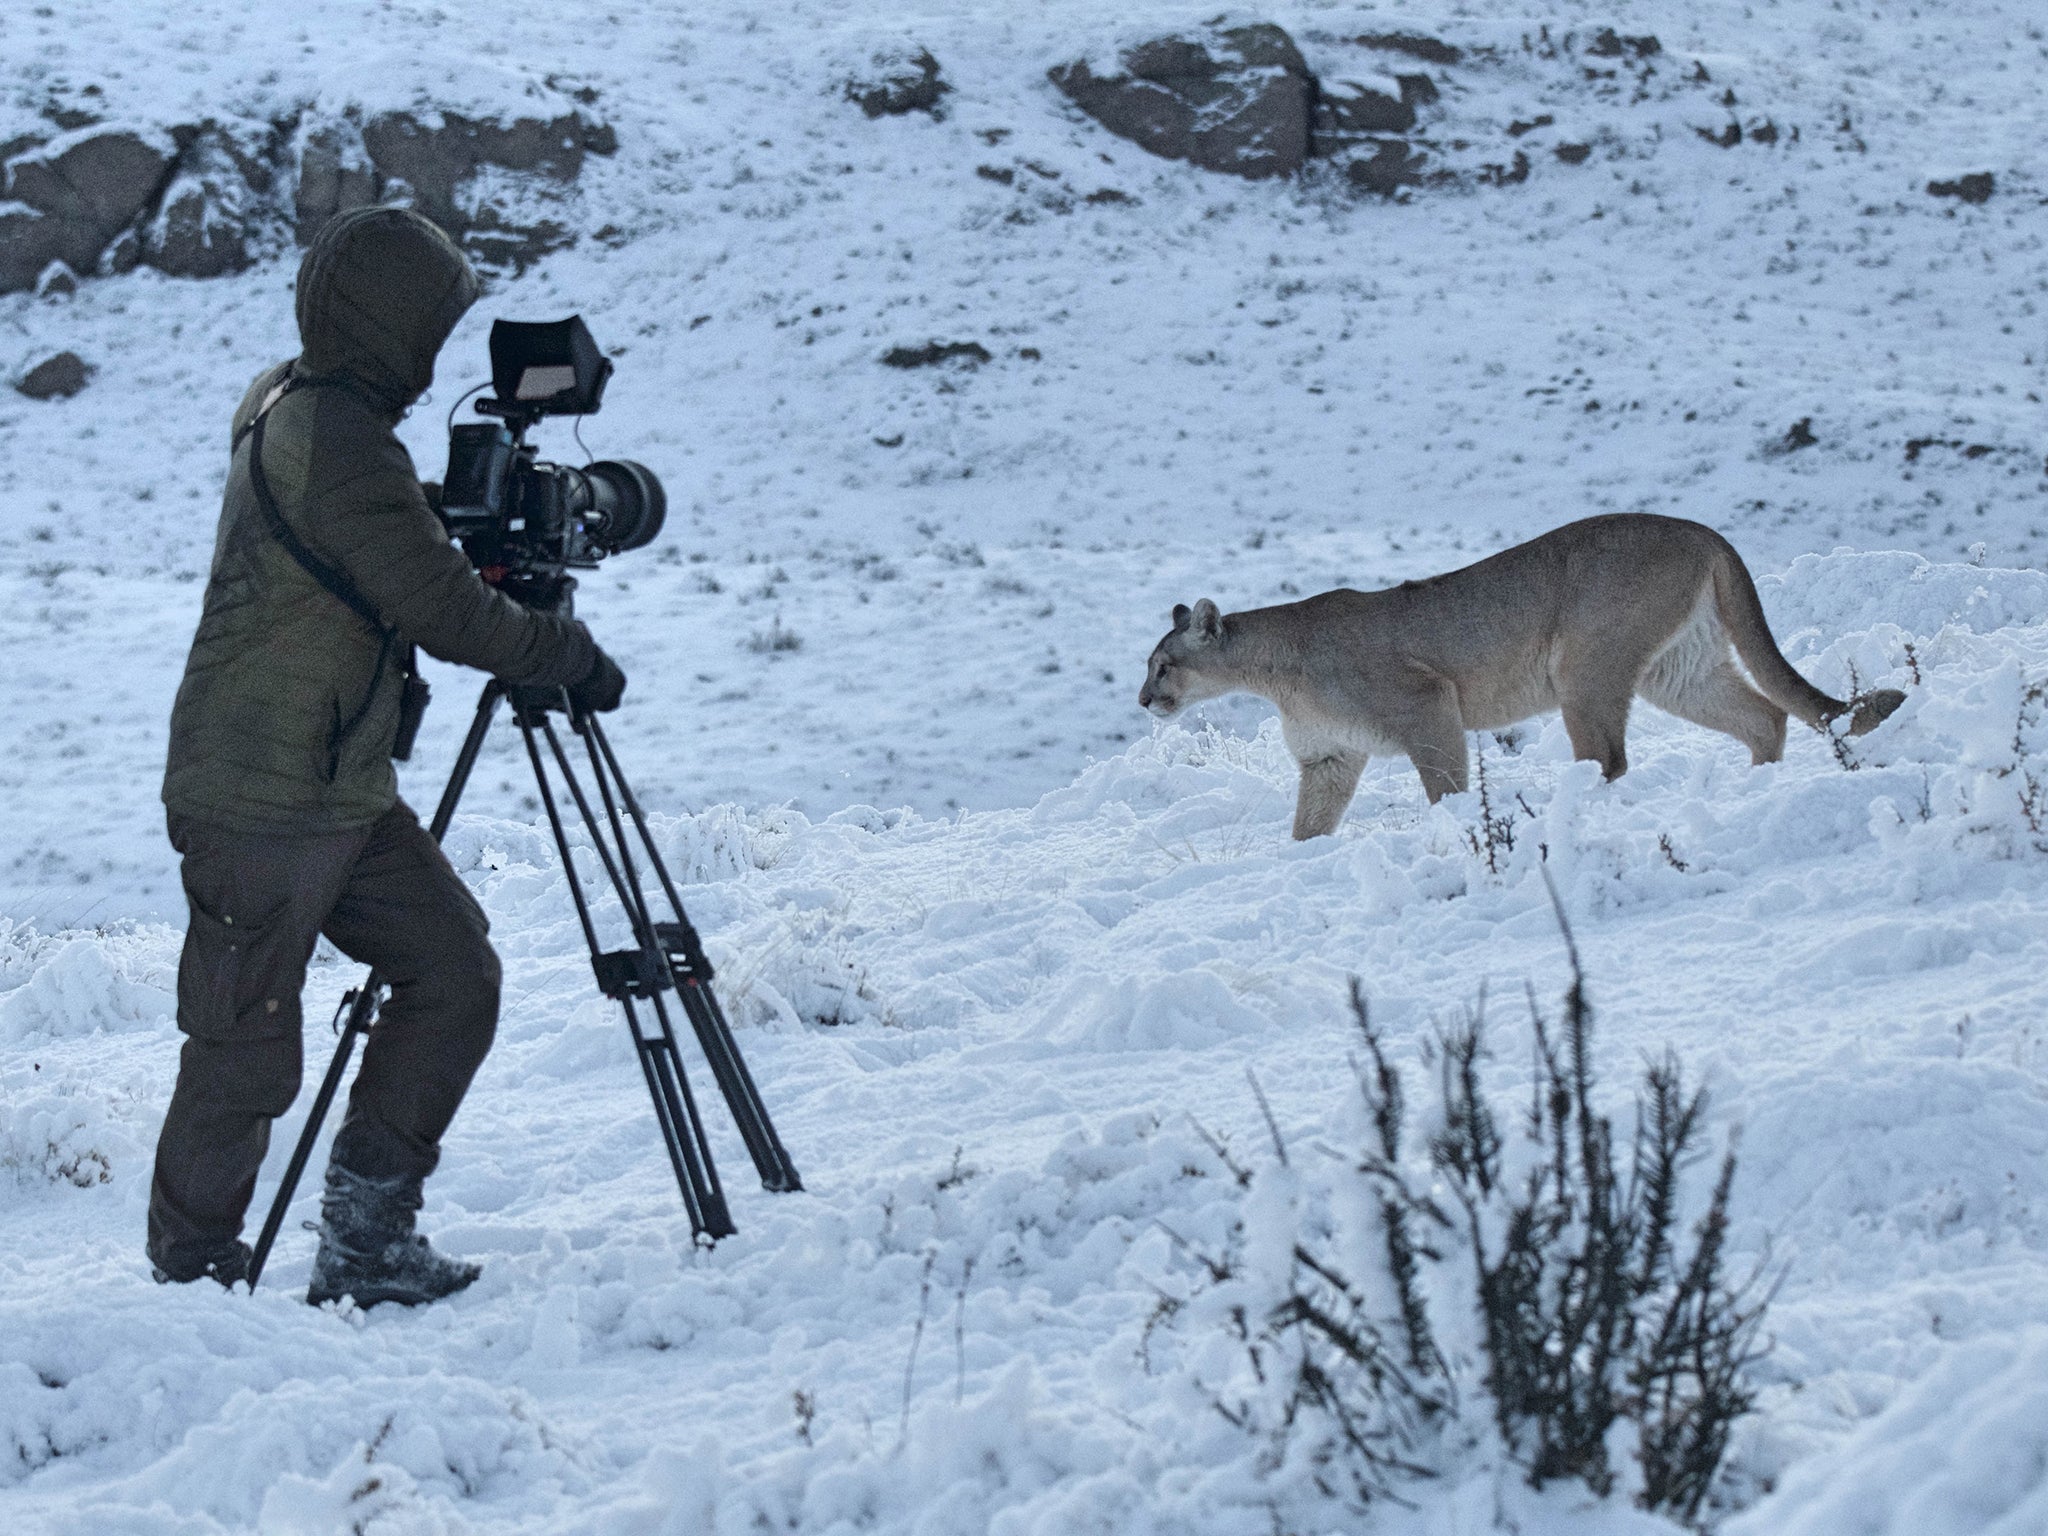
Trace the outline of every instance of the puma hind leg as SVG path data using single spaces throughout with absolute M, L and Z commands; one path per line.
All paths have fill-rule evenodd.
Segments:
M 1638 690 L 1650 703 L 1680 718 L 1733 737 L 1749 749 L 1753 765 L 1781 761 L 1786 739 L 1788 713 L 1756 691 L 1733 663 L 1725 659 L 1705 671 L 1677 677 L 1662 676 L 1655 667 Z
M 1627 772 L 1626 733 L 1633 700 L 1646 678 L 1663 668 L 1688 673 L 1697 663 L 1682 653 L 1697 624 L 1682 624 L 1671 630 L 1646 618 L 1633 625 L 1621 624 L 1610 630 L 1576 634 L 1558 659 L 1557 698 L 1576 759 L 1597 762 L 1609 782 Z

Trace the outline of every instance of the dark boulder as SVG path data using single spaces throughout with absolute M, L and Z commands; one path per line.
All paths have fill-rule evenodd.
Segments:
M 877 54 L 872 61 L 872 70 L 868 77 L 846 81 L 844 89 L 846 99 L 860 106 L 868 118 L 922 111 L 936 119 L 942 117 L 941 98 L 953 88 L 941 79 L 939 61 L 927 50 L 920 48 L 910 52 Z
M 1292 39 L 1278 25 L 1256 24 L 1159 38 L 1123 52 L 1120 73 L 1097 76 L 1083 60 L 1055 67 L 1048 77 L 1074 103 L 1110 131 L 1163 158 L 1186 160 L 1200 167 L 1258 180 L 1298 172 L 1309 151 L 1315 82 Z
M 358 126 L 344 117 L 313 123 L 302 128 L 295 147 L 296 171 L 293 200 L 296 237 L 300 245 L 308 245 L 328 219 L 346 209 L 376 203 L 379 189 L 377 169 L 370 158 Z
M 8 159 L 0 183 L 0 199 L 20 206 L 0 208 L 0 293 L 31 289 L 50 261 L 60 260 L 76 271 L 92 271 L 110 242 L 155 202 L 176 157 L 176 146 L 169 136 L 153 130 L 104 126 L 79 129 Z
M 180 175 L 167 191 L 160 210 L 143 236 L 143 261 L 172 276 L 210 277 L 245 268 L 252 260 L 240 201 L 198 176 Z
M 1416 126 L 1419 107 L 1436 101 L 1440 94 L 1434 81 L 1424 74 L 1407 74 L 1385 82 L 1396 88 L 1392 94 L 1382 86 L 1350 81 L 1326 81 L 1321 83 L 1314 105 L 1313 154 L 1332 154 L 1375 135 L 1406 134 Z
M 1606 58 L 1649 58 L 1662 53 L 1661 42 L 1654 35 L 1627 36 L 1617 34 L 1612 27 L 1603 27 L 1586 47 L 1586 51 L 1590 56 Z
M 572 243 L 566 225 L 546 212 L 578 177 L 589 154 L 607 155 L 616 151 L 616 136 L 609 127 L 572 108 L 549 118 L 533 117 L 494 122 L 435 112 L 382 113 L 367 120 L 356 138 L 340 123 L 308 134 L 302 140 L 300 189 L 295 207 L 302 242 L 340 208 L 372 201 L 402 201 L 437 223 L 483 262 L 521 267 L 540 253 Z
M 578 112 L 570 111 L 550 119 L 522 118 L 507 122 L 478 121 L 453 114 L 400 112 L 379 114 L 364 124 L 361 138 L 369 158 L 386 183 L 402 180 L 410 191 L 412 206 L 453 234 L 467 233 L 471 214 L 459 196 L 468 180 L 484 167 L 539 174 L 565 185 L 579 176 L 587 150 L 616 143 L 607 132 L 601 133 Z
M 881 357 L 883 365 L 906 370 L 957 361 L 971 368 L 992 361 L 992 354 L 979 341 L 941 342 L 934 340 L 920 347 L 900 346 L 892 348 Z
M 44 143 L 15 141 L 0 166 L 0 293 L 37 289 L 48 272 L 120 274 L 145 263 L 175 276 L 210 277 L 243 269 L 284 242 L 292 227 L 303 245 L 337 212 L 379 201 L 409 202 L 465 243 L 479 260 L 517 266 L 572 239 L 558 205 L 589 155 L 614 152 L 616 135 L 575 105 L 557 97 L 561 110 L 493 122 L 423 110 L 380 114 L 359 125 L 355 113 L 307 118 L 292 138 L 291 126 L 225 118 L 160 130 L 100 125 L 81 128 Z
M 16 381 L 15 387 L 19 393 L 33 400 L 46 400 L 71 397 L 84 388 L 93 370 L 74 353 L 65 351 L 51 356 L 35 366 Z
M 77 274 L 63 261 L 57 260 L 50 263 L 38 277 L 34 291 L 39 298 L 55 298 L 66 297 L 76 293 L 78 285 Z
M 1371 49 L 1400 53 L 1427 63 L 1442 65 L 1455 65 L 1462 61 L 1463 54 L 1459 49 L 1438 39 L 1421 34 L 1396 32 L 1360 35 L 1353 40 L 1359 45 Z
M 1388 198 L 1394 197 L 1406 188 L 1419 185 L 1423 182 L 1422 168 L 1426 159 L 1399 140 L 1380 141 L 1372 157 L 1353 160 L 1346 168 L 1347 179 L 1355 190 Z
M 1367 85 L 1350 82 L 1331 82 L 1323 86 L 1318 98 L 1316 116 L 1318 134 L 1377 133 L 1404 134 L 1414 127 L 1416 116 L 1414 107 L 1408 102 Z
M 1995 191 L 1995 177 L 1990 171 L 1967 174 L 1953 180 L 1935 180 L 1928 183 L 1926 190 L 1930 195 L 1956 198 L 1969 204 L 1982 204 L 1988 201 Z
M 572 107 L 555 114 L 494 121 L 426 110 L 380 113 L 359 124 L 345 115 L 302 124 L 292 153 L 296 163 L 292 210 L 298 242 L 307 245 L 329 218 L 348 208 L 384 201 L 410 205 L 460 241 L 480 261 L 519 268 L 542 253 L 573 242 L 557 205 L 590 156 L 615 153 L 617 137 L 611 128 Z
M 53 262 L 62 259 L 51 254 L 56 242 L 47 216 L 23 204 L 0 202 L 0 294 L 32 289 L 45 269 Z
M 479 198 L 469 216 L 469 224 L 461 236 L 463 246 L 475 260 L 491 266 L 510 267 L 516 274 L 547 253 L 574 244 L 575 236 L 563 223 L 529 209 L 522 211 L 520 198 Z
M 208 124 L 173 132 L 183 143 L 170 184 L 164 191 L 155 215 L 140 232 L 139 259 L 171 275 L 204 278 L 241 270 L 255 260 L 257 242 L 276 219 L 265 198 L 275 181 L 266 153 L 268 126 Z

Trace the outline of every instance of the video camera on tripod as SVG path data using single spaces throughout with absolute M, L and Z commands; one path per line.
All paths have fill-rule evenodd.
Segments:
M 678 1001 L 766 1190 L 800 1191 L 802 1183 L 768 1116 L 711 986 L 714 972 L 602 725 L 559 688 L 512 686 L 489 680 L 429 827 L 437 842 L 446 833 L 500 702 L 510 700 L 601 992 L 621 1004 L 693 1232 L 709 1242 L 735 1231 L 672 1026 L 668 1000 Z M 524 437 L 544 416 L 594 413 L 612 369 L 579 316 L 553 323 L 494 322 L 490 339 L 494 394 L 475 408 L 496 421 L 452 427 L 449 466 L 437 513 L 484 579 L 524 605 L 567 614 L 576 584 L 571 568 L 593 568 L 606 555 L 642 546 L 658 535 L 666 515 L 665 493 L 653 472 L 632 461 L 597 461 L 578 468 L 543 462 Z M 254 1248 L 247 1283 L 256 1285 L 359 1035 L 370 1029 L 385 986 L 375 971 L 342 1001 L 339 1043 Z M 607 950 L 577 871 L 549 764 L 580 815 L 630 929 L 630 944 Z M 595 802 L 551 717 L 562 713 L 583 746 Z M 635 846 L 655 877 L 671 916 L 659 919 L 641 877 Z
M 476 410 L 498 420 L 453 426 L 438 515 L 486 580 L 533 606 L 551 606 L 568 568 L 594 568 L 604 556 L 643 546 L 658 536 L 666 517 L 666 494 L 654 473 L 633 460 L 595 461 L 579 468 L 540 461 L 524 436 L 545 416 L 595 414 L 613 369 L 579 316 L 556 322 L 495 321 L 489 338 L 494 396 L 478 402 Z

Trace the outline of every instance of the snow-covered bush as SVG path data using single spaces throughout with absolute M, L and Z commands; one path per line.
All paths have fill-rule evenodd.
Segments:
M 1185 1339 L 1206 1336 L 1186 1358 L 1216 1410 L 1246 1433 L 1280 1498 L 1306 1491 L 1360 1505 L 1487 1452 L 1520 1468 L 1533 1487 L 1566 1478 L 1685 1522 L 1697 1521 L 1716 1483 L 1733 1425 L 1754 1406 L 1750 1375 L 1767 1300 L 1753 1281 L 1730 1283 L 1723 1255 L 1736 1157 L 1729 1150 L 1686 1241 L 1684 1174 L 1700 1157 L 1706 1099 L 1670 1056 L 1646 1066 L 1625 1142 L 1605 1109 L 1593 1057 L 1591 1009 L 1568 926 L 1564 931 L 1572 972 L 1560 1033 L 1530 998 L 1535 1068 L 1531 1102 L 1516 1116 L 1498 1107 L 1485 1086 L 1483 1001 L 1440 1030 L 1429 1052 L 1436 1100 L 1412 1128 L 1405 1086 L 1354 982 L 1352 1004 L 1366 1058 L 1355 1064 L 1360 1094 L 1339 1146 L 1317 1142 L 1318 1164 L 1307 1166 L 1273 1128 L 1276 1164 L 1255 1170 L 1227 1161 L 1244 1192 L 1240 1216 L 1220 1252 L 1182 1245 L 1195 1262 L 1186 1291 L 1163 1299 L 1159 1318 Z M 1234 1347 L 1212 1347 L 1218 1329 Z
M 109 1082 L 105 1073 L 96 1076 L 73 1069 L 46 1071 L 36 1062 L 0 1064 L 0 1205 L 17 1193 L 53 1185 L 89 1188 L 113 1181 L 117 1169 L 125 1172 L 139 1167 L 148 1142 L 137 1122 L 149 1114 L 130 1083 Z
M 1872 832 L 1887 849 L 1905 858 L 1957 849 L 2003 859 L 2048 852 L 2048 680 L 2028 677 L 2019 660 L 2014 660 L 1934 689 L 1918 714 L 1918 729 L 1911 738 L 1865 749 L 1851 764 L 1916 762 L 1923 765 L 1922 791 L 1916 799 L 1883 798 L 1872 805 Z

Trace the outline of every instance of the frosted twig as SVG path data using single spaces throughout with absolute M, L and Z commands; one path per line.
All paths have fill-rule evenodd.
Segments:
M 907 1442 L 908 1423 L 915 1369 L 923 1332 L 927 1323 L 932 1274 L 938 1252 L 934 1249 L 927 1252 L 921 1278 L 920 1293 L 920 1308 L 906 1365 L 897 1450 L 899 1454 Z
M 967 1292 L 975 1264 L 974 1258 L 970 1256 L 964 1262 L 959 1286 L 956 1296 L 955 1336 L 956 1356 L 956 1406 L 964 1402 L 964 1309 Z
M 1248 1065 L 1246 1075 L 1266 1123 L 1280 1163 L 1284 1167 L 1289 1165 L 1289 1159 L 1285 1143 L 1273 1112 L 1254 1071 Z

